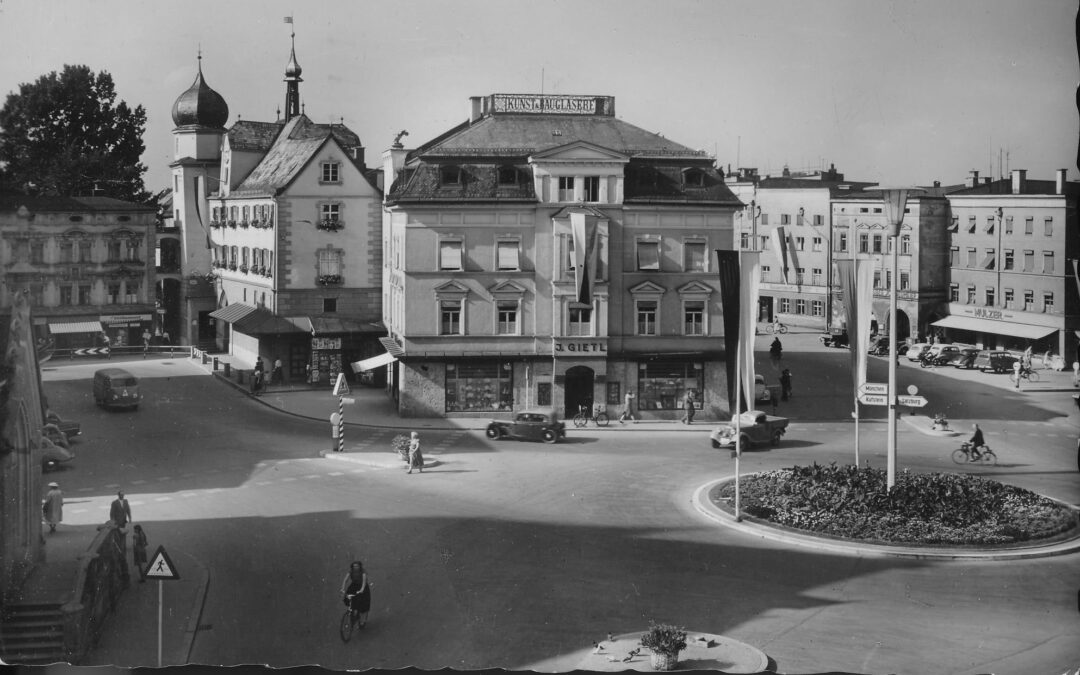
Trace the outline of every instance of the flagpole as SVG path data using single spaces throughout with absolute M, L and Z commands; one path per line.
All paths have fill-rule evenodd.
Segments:
M 737 345 L 735 400 L 734 414 L 736 419 L 736 424 L 735 428 L 736 432 L 735 483 L 735 518 L 737 522 L 741 522 L 740 497 L 740 471 L 741 443 L 741 358 L 738 358 L 738 347 Z M 737 340 L 739 344 L 742 340 Z
M 858 394 L 856 389 L 856 395 L 854 401 L 855 436 L 855 465 L 857 469 L 859 465 L 859 426 L 860 422 Z

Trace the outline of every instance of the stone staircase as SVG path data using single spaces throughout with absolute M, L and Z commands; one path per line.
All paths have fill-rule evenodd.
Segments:
M 64 646 L 63 615 L 59 604 L 9 604 L 4 609 L 3 616 L 0 620 L 0 660 L 7 664 L 45 664 L 66 662 Z

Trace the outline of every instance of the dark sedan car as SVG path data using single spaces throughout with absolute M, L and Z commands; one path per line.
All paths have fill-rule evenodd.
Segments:
M 997 373 L 1009 373 L 1013 372 L 1013 366 L 1019 360 L 1017 356 L 1007 351 L 1001 350 L 984 350 L 978 354 L 975 361 L 974 368 L 983 371 L 991 371 Z
M 516 413 L 513 420 L 492 420 L 487 427 L 486 432 L 487 437 L 492 439 L 507 438 L 513 438 L 518 440 L 541 441 L 548 443 L 554 443 L 566 437 L 565 423 L 558 420 L 556 413 L 551 410 L 527 410 Z
M 978 348 L 968 347 L 960 348 L 960 353 L 953 355 L 950 359 L 949 364 L 957 368 L 963 368 L 972 369 L 976 367 L 975 362 L 980 351 Z

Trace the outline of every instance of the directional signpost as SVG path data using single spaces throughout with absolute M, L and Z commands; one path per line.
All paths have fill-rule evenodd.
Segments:
M 858 391 L 860 395 L 865 394 L 888 395 L 888 385 L 883 383 L 876 383 L 866 382 L 859 386 Z
M 860 394 L 858 397 L 859 402 L 868 405 L 877 405 L 881 406 L 888 405 L 888 396 L 880 394 Z
M 159 608 L 158 617 L 159 621 L 158 636 L 158 667 L 162 668 L 162 647 L 163 639 L 162 635 L 163 615 L 163 587 L 160 582 L 167 580 L 179 580 L 180 576 L 176 567 L 170 559 L 163 546 L 159 546 L 143 574 L 144 578 L 156 578 L 159 582 Z
M 898 404 L 901 405 L 911 407 L 923 407 L 929 402 L 924 396 L 898 396 Z

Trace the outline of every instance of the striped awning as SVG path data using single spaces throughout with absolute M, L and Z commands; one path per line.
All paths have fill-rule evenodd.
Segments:
M 358 362 L 354 362 L 350 364 L 354 372 L 359 372 L 372 370 L 376 368 L 390 364 L 397 360 L 396 357 L 389 353 L 385 353 Z
M 59 334 L 82 333 L 99 333 L 103 331 L 100 321 L 83 321 L 79 322 L 52 322 L 48 323 L 51 334 Z
M 215 310 L 208 315 L 212 318 L 219 319 L 228 323 L 232 323 L 242 318 L 255 311 L 256 307 L 242 303 L 234 303 L 225 307 Z

